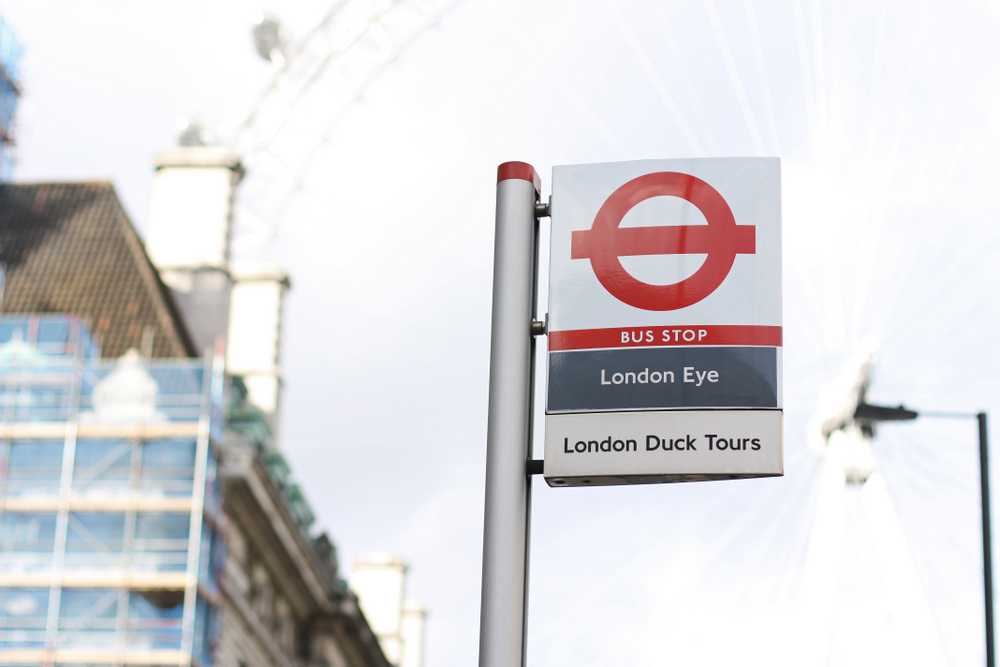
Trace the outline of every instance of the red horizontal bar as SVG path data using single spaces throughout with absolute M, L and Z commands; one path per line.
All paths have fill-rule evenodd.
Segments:
M 609 234 L 587 229 L 572 232 L 571 259 L 592 258 L 596 256 L 630 256 L 680 254 L 708 254 L 731 246 L 737 254 L 755 254 L 755 227 L 747 225 L 735 226 L 734 231 L 725 230 L 721 232 L 708 225 L 690 225 L 686 226 L 667 226 L 616 228 Z M 610 235 L 611 242 L 606 241 Z
M 682 346 L 755 346 L 782 347 L 782 327 L 774 326 L 730 325 L 679 325 L 667 326 L 597 329 L 566 331 L 552 331 L 548 333 L 549 351 L 635 347 Z

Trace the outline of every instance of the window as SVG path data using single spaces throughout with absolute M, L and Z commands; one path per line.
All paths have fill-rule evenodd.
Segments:
M 74 322 L 65 318 L 39 318 L 34 343 L 41 350 L 51 353 L 64 353 L 67 346 L 67 342 L 72 340 L 72 329 Z
M 186 569 L 189 533 L 190 529 L 190 515 L 185 513 L 148 513 L 144 512 L 137 515 L 133 551 L 133 567 L 139 569 L 150 569 L 158 571 L 182 571 Z
M 270 626 L 272 619 L 273 590 L 267 570 L 262 564 L 256 563 L 253 567 L 251 573 L 251 602 L 254 609 L 260 619 L 265 625 Z
M 75 494 L 104 496 L 137 493 L 143 495 L 168 496 L 188 495 L 192 493 L 196 451 L 196 441 L 192 439 L 157 440 L 140 443 L 125 440 L 87 439 L 78 440 L 74 465 L 73 489 Z
M 219 532 L 215 530 L 209 521 L 204 521 L 202 525 L 202 531 L 200 548 L 199 581 L 211 591 L 218 592 L 218 579 L 222 576 L 226 561 L 226 548 L 225 543 Z
M 7 497 L 34 495 L 57 495 L 59 490 L 64 444 L 62 440 L 18 440 L 10 443 L 7 457 L 6 492 Z
M 290 653 L 294 652 L 295 648 L 295 622 L 289 605 L 282 597 L 278 596 L 275 603 L 275 636 L 280 646 Z
M 13 573 L 26 573 L 50 570 L 53 565 L 57 517 L 55 513 L 28 513 L 6 512 L 0 518 L 0 572 Z
M 44 648 L 49 595 L 49 588 L 8 588 L 0 590 L 0 648 Z
M 173 439 L 144 442 L 142 450 L 141 473 L 141 487 L 146 492 L 157 492 L 167 495 L 187 495 L 192 492 L 196 451 L 196 442 L 192 439 Z
M 223 501 L 221 481 L 219 477 L 218 462 L 218 457 L 213 448 L 210 448 L 207 464 L 206 472 L 205 507 L 206 511 L 215 514 L 221 513 L 223 509 L 222 505 Z
M 62 588 L 60 601 L 57 644 L 61 647 L 90 648 L 113 646 L 115 642 L 115 630 L 119 604 L 124 596 L 122 591 L 114 589 L 80 588 Z
M 181 644 L 184 592 L 180 590 L 150 590 L 146 591 L 133 591 L 129 595 L 127 642 L 131 648 L 158 649 L 179 649 Z
M 82 439 L 77 442 L 73 478 L 73 489 L 75 493 L 90 494 L 120 494 L 129 492 L 129 484 L 132 454 L 135 444 L 126 440 Z
M 125 514 L 109 512 L 99 513 L 86 513 L 72 512 L 69 517 L 69 525 L 66 548 L 68 552 L 117 552 L 122 550 L 125 526 Z
M 0 519 L 0 551 L 5 553 L 20 552 L 53 552 L 54 546 L 56 523 L 56 513 L 27 513 L 5 512 Z
M 211 665 L 213 651 L 217 643 L 221 628 L 219 611 L 199 595 L 196 605 L 195 618 L 193 655 L 202 665 Z
M 181 644 L 184 591 L 168 589 L 129 591 L 119 589 L 63 588 L 61 597 L 57 643 L 60 647 L 83 648 L 179 649 Z
M 120 567 L 125 561 L 125 533 L 126 517 L 124 513 L 104 512 L 82 513 L 74 512 L 69 515 L 66 546 L 65 567 L 69 569 L 98 567 L 111 565 Z

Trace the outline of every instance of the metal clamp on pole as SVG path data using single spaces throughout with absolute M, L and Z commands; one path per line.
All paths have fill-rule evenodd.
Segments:
M 551 201 L 545 203 L 539 202 L 535 204 L 535 218 L 537 219 L 545 217 L 550 217 L 550 207 Z
M 524 664 L 530 505 L 530 476 L 526 475 L 525 462 L 530 458 L 533 336 L 536 259 L 536 206 L 540 192 L 540 179 L 532 166 L 520 162 L 507 162 L 498 168 L 488 425 L 479 667 L 520 667 Z

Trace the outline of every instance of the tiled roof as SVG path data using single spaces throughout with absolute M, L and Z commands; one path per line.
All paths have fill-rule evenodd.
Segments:
M 0 308 L 1 313 L 74 313 L 90 321 L 91 330 L 100 338 L 103 358 L 118 358 L 129 348 L 141 349 L 144 331 L 151 331 L 153 357 L 197 357 L 193 344 L 176 307 L 147 256 L 142 243 L 128 219 L 110 182 L 86 183 L 24 184 L 0 184 L 0 261 L 5 265 L 6 277 Z

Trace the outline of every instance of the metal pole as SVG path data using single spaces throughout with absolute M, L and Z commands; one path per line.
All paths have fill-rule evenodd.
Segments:
M 530 504 L 530 479 L 526 474 L 531 424 L 532 334 L 535 275 L 535 205 L 540 193 L 540 181 L 535 169 L 526 163 L 510 162 L 500 165 L 498 171 L 488 422 L 479 667 L 523 667 L 528 535 Z
M 948 411 L 917 411 L 908 410 L 902 405 L 896 407 L 872 405 L 860 402 L 854 416 L 856 420 L 860 416 L 867 419 L 869 423 L 909 420 L 919 416 L 928 417 L 963 419 L 976 418 L 978 423 L 980 467 L 984 599 L 985 619 L 986 667 L 995 667 L 993 600 L 990 505 L 987 426 L 987 415 L 984 411 L 976 414 Z
M 981 490 L 984 578 L 985 621 L 986 629 L 986 666 L 991 667 L 995 666 L 992 569 L 990 508 L 987 430 L 987 415 L 983 411 L 976 415 L 978 423 L 980 458 Z

